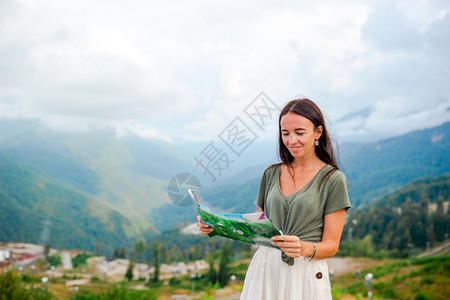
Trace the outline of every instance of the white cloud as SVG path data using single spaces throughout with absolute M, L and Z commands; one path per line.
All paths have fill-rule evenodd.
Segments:
M 324 1 L 317 3 L 254 1 L 181 1 L 173 2 L 151 1 L 60 1 L 52 0 L 30 1 L 3 1 L 0 18 L 0 118 L 35 118 L 53 129 L 82 131 L 97 127 L 112 127 L 120 134 L 134 133 L 144 137 L 155 137 L 168 140 L 178 139 L 212 139 L 263 90 L 280 106 L 300 93 L 317 101 L 332 122 L 349 113 L 371 107 L 375 108 L 369 119 L 362 119 L 336 124 L 338 131 L 345 137 L 369 138 L 373 136 L 382 137 L 413 128 L 406 125 L 414 121 L 417 129 L 449 119 L 447 110 L 450 93 L 446 83 L 450 77 L 448 31 L 450 5 L 444 1 L 427 2 L 421 1 L 380 2 L 360 1 Z M 394 119 L 402 119 L 396 126 L 404 129 L 396 131 L 382 129 Z M 431 120 L 425 116 L 432 112 L 438 115 Z M 443 107 L 443 112 L 436 111 L 436 107 Z

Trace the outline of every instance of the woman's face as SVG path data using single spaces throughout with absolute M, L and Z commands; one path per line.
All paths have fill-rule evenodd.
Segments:
M 281 128 L 282 139 L 284 144 L 290 152 L 294 159 L 303 157 L 307 154 L 315 153 L 315 140 L 321 136 L 322 130 L 322 126 L 315 127 L 313 123 L 308 119 L 295 113 L 289 112 L 281 118 L 280 124 Z

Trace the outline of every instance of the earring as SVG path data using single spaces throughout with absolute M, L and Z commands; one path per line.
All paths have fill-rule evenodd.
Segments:
M 315 140 L 315 146 L 319 146 L 319 141 L 317 140 Z

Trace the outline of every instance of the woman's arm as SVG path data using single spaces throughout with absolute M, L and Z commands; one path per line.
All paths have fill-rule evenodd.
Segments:
M 313 259 L 323 259 L 333 257 L 338 251 L 345 220 L 346 209 L 342 209 L 329 214 L 324 217 L 324 228 L 321 242 L 315 243 L 316 247 L 316 252 Z M 281 235 L 273 237 L 274 245 L 278 246 L 285 252 L 287 256 L 294 257 L 302 256 L 307 258 L 311 257 L 314 250 L 313 243 L 300 240 L 297 236 Z
M 341 236 L 342 234 L 345 221 L 346 209 L 341 209 L 325 216 L 324 221 L 324 226 L 322 240 L 320 243 L 316 243 L 316 252 L 315 259 L 323 259 L 333 257 L 337 252 L 339 248 Z

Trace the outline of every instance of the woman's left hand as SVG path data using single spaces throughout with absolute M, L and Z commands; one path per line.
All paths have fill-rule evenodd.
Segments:
M 297 258 L 301 256 L 302 256 L 302 251 L 305 250 L 302 246 L 302 241 L 300 240 L 298 236 L 284 235 L 278 235 L 280 236 L 275 236 L 271 238 L 272 240 L 272 244 L 279 247 L 287 256 Z

